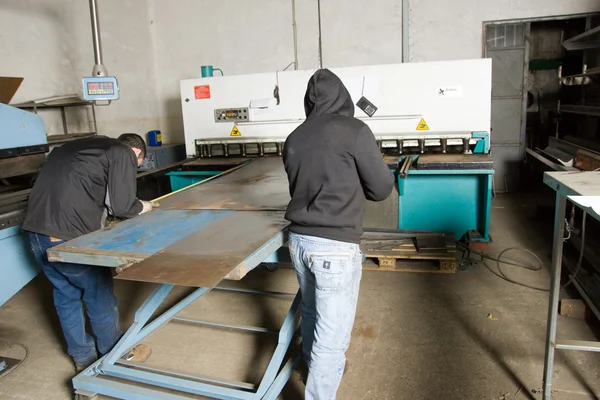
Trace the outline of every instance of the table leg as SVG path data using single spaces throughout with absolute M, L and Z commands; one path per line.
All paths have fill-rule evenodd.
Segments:
M 551 389 L 554 363 L 557 324 L 561 274 L 564 231 L 564 223 L 566 211 L 566 197 L 562 195 L 557 191 L 556 197 L 552 261 L 551 278 L 548 311 L 545 355 L 543 381 L 543 400 L 550 400 L 552 395 Z

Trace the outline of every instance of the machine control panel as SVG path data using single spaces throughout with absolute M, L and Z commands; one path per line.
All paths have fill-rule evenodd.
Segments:
M 236 107 L 238 108 L 233 108 L 215 109 L 214 115 L 214 119 L 216 123 L 225 122 L 245 122 L 249 121 L 249 116 L 248 107 Z
M 112 76 L 105 76 L 101 77 L 85 77 L 82 79 L 83 89 L 83 99 L 90 101 L 104 101 L 117 100 L 119 97 L 119 89 L 116 77 Z

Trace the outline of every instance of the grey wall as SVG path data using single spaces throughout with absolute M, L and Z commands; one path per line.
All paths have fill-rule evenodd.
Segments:
M 283 68 L 293 61 L 292 11 L 291 0 L 176 0 L 99 0 L 105 63 L 110 73 L 118 76 L 121 87 L 121 99 L 98 113 L 101 133 L 115 135 L 124 131 L 142 132 L 160 127 L 166 142 L 181 140 L 183 136 L 179 100 L 179 79 L 199 77 L 201 65 L 210 64 L 223 69 L 227 75 L 271 71 Z M 0 0 L 0 75 L 25 76 L 25 82 L 17 97 L 17 101 L 79 91 L 81 76 L 90 74 L 93 62 L 87 0 Z M 483 21 L 571 14 L 600 11 L 598 0 L 444 0 L 410 0 L 410 61 L 427 61 L 478 58 L 482 56 L 482 25 Z M 342 0 L 321 0 L 323 63 L 328 67 L 401 62 L 401 0 L 381 0 L 369 2 Z M 317 0 L 296 0 L 299 68 L 318 67 Z
M 0 0 L 0 76 L 13 76 L 25 78 L 12 102 L 19 102 L 59 95 L 81 93 L 81 77 L 91 75 L 94 62 L 88 0 Z M 121 90 L 121 99 L 110 106 L 97 108 L 98 129 L 101 133 L 114 136 L 124 132 L 144 132 L 158 126 L 158 111 L 155 74 L 146 2 L 142 0 L 99 0 L 99 10 L 104 52 L 104 62 L 110 74 L 118 77 Z M 56 112 L 45 111 L 44 115 L 49 134 L 62 134 L 62 126 Z M 75 128 L 81 128 L 80 124 L 75 123 Z

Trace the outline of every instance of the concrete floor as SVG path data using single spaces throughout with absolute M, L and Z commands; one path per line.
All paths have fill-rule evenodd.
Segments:
M 540 388 L 543 366 L 547 294 L 515 285 L 500 279 L 483 267 L 474 267 L 453 275 L 366 271 L 363 276 L 357 316 L 348 356 L 349 366 L 338 393 L 338 399 L 536 399 L 542 396 L 532 392 Z M 0 399 L 71 399 L 70 379 L 73 375 L 73 367 L 63 348 L 63 342 L 54 312 L 49 284 L 40 276 L 0 308 L 0 338 L 25 344 L 29 351 L 28 359 L 20 368 L 0 381 Z M 166 366 L 178 371 L 255 382 L 267 360 L 265 353 L 273 347 L 273 341 L 257 339 L 256 335 L 235 333 L 172 322 L 146 340 L 154 347 L 148 366 Z M 491 231 L 494 239 L 489 252 L 495 254 L 507 247 L 518 246 L 533 250 L 548 266 L 551 248 L 548 228 L 536 222 L 534 206 L 526 199 L 502 196 L 494 199 Z M 283 318 L 289 299 L 211 293 L 184 311 L 187 316 L 202 316 L 206 319 L 275 328 Z M 600 398 L 589 393 L 600 393 L 600 354 L 563 352 L 558 354 L 555 376 L 555 400 Z M 281 269 L 275 272 L 256 270 L 238 285 L 293 292 L 297 288 L 293 271 Z M 151 289 L 151 285 L 116 281 L 123 327 L 129 327 L 136 309 Z M 559 321 L 559 337 L 587 340 L 596 338 L 586 321 L 561 317 Z M 505 267 L 506 272 L 514 279 L 538 286 L 548 286 L 548 271 L 534 272 Z M 282 394 L 281 399 L 301 399 L 303 387 L 299 375 L 294 375 Z M 185 294 L 186 290 L 179 290 L 167 300 L 172 303 Z M 516 253 L 510 258 L 536 262 Z

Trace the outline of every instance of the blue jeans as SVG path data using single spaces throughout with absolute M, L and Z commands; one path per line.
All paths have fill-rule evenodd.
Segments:
M 51 241 L 48 236 L 30 232 L 29 236 L 32 249 L 37 260 L 41 265 L 45 274 L 52 284 L 54 301 L 60 323 L 67 345 L 67 352 L 78 366 L 87 366 L 98 358 L 97 352 L 103 355 L 110 351 L 122 335 L 119 324 L 119 319 L 117 307 L 117 300 L 113 292 L 113 281 L 110 269 L 103 267 L 66 263 L 49 262 L 45 251 L 64 242 L 62 241 Z M 82 302 L 85 303 L 92 330 L 96 340 L 86 332 L 86 319 Z
M 302 299 L 302 309 L 301 330 L 303 349 L 303 356 L 309 368 L 309 373 L 306 386 L 305 400 L 331 400 L 335 398 L 344 370 L 346 360 L 345 353 L 348 348 L 355 316 L 362 270 L 362 254 L 357 244 L 342 242 L 321 238 L 290 233 L 289 242 L 290 255 L 297 273 Z

